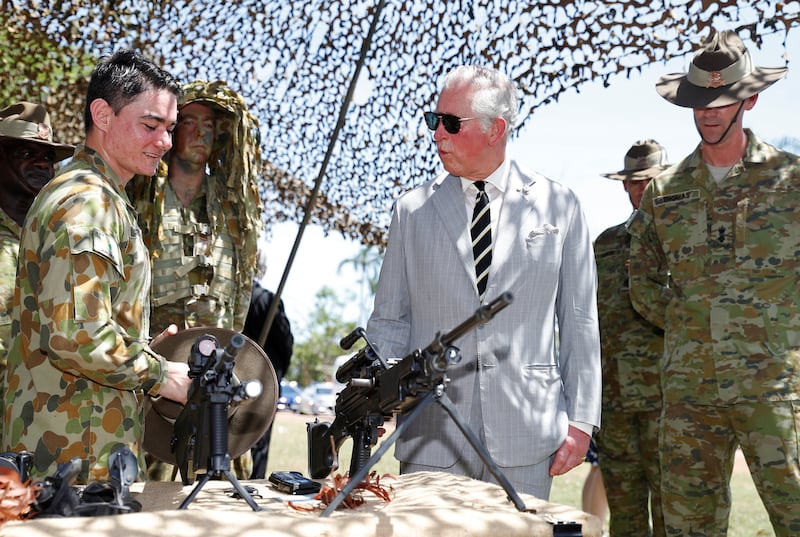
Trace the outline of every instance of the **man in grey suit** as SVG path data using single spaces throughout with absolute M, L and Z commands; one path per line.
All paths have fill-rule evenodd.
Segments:
M 437 331 L 448 331 L 473 314 L 480 305 L 509 290 L 515 301 L 489 321 L 456 342 L 462 352 L 462 362 L 448 368 L 447 393 L 516 490 L 548 500 L 553 476 L 563 474 L 583 461 L 592 432 L 600 423 L 600 352 L 596 300 L 596 269 L 589 232 L 576 196 L 568 189 L 536 173 L 526 172 L 506 156 L 506 145 L 516 119 L 517 99 L 513 83 L 503 74 L 488 68 L 461 66 L 446 76 L 435 111 L 424 114 L 446 172 L 400 197 L 396 203 L 372 313 L 366 332 L 384 358 L 401 357 L 430 343 Z M 401 435 L 394 449 L 403 473 L 428 470 L 454 473 L 488 481 L 494 478 L 441 406 L 432 405 Z M 472 240 L 471 230 L 481 218 L 486 221 Z

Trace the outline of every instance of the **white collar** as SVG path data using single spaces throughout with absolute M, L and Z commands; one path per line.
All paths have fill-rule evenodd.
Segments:
M 510 160 L 505 158 L 501 165 L 487 177 L 482 180 L 491 185 L 501 193 L 505 192 L 507 188 L 510 166 Z M 462 189 L 466 194 L 468 188 L 474 185 L 475 180 L 460 177 Z

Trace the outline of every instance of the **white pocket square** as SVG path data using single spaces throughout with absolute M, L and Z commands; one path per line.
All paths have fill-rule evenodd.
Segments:
M 528 241 L 534 240 L 538 237 L 544 235 L 550 234 L 557 235 L 559 232 L 558 228 L 550 224 L 544 224 L 542 227 L 534 228 L 528 235 L 526 239 Z

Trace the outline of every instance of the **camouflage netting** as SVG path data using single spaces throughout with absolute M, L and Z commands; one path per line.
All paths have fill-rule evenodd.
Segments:
M 716 28 L 737 30 L 749 46 L 758 47 L 766 36 L 777 33 L 785 42 L 790 31 L 800 23 L 800 1 L 747 1 L 645 0 L 607 1 L 386 0 L 354 99 L 347 112 L 310 221 L 368 244 L 384 244 L 392 200 L 400 193 L 432 177 L 439 165 L 419 111 L 433 106 L 439 80 L 450 69 L 460 63 L 491 64 L 513 77 L 523 92 L 520 119 L 523 126 L 535 109 L 588 81 L 599 80 L 606 85 L 649 64 L 688 54 Z M 243 96 L 261 124 L 263 172 L 260 188 L 266 222 L 300 221 L 325 155 L 378 1 L 262 0 L 48 1 L 4 1 L 0 31 L 0 72 L 4 72 L 0 102 L 24 99 L 43 101 L 51 112 L 58 141 L 74 143 L 81 138 L 85 78 L 99 56 L 123 47 L 138 47 L 181 79 L 224 80 Z

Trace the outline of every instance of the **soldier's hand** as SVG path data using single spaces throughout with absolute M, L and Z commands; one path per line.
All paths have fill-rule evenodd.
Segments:
M 188 390 L 193 380 L 189 376 L 189 367 L 187 363 L 167 361 L 167 381 L 162 388 L 159 395 L 177 402 L 184 404 L 187 402 Z
M 174 324 L 170 324 L 167 328 L 158 335 L 151 340 L 150 345 L 153 346 L 157 344 L 163 340 L 167 337 L 177 334 L 179 328 Z
M 160 397 L 164 397 L 183 404 L 187 403 L 188 390 L 191 384 L 191 380 L 188 375 L 189 371 L 189 367 L 187 363 L 167 361 L 167 380 L 159 394 Z M 174 324 L 170 324 L 167 328 L 153 339 L 150 344 L 155 345 L 166 338 L 177 334 L 179 328 Z

